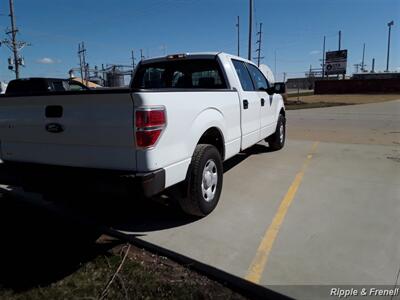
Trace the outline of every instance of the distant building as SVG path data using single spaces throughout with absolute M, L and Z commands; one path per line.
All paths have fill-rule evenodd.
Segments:
M 357 73 L 353 74 L 352 79 L 389 79 L 400 78 L 400 72 L 381 72 L 373 73 L 367 72 L 365 73 Z
M 315 81 L 322 79 L 319 77 L 302 77 L 300 78 L 289 78 L 286 82 L 286 88 L 291 89 L 306 89 L 313 90 L 315 85 Z

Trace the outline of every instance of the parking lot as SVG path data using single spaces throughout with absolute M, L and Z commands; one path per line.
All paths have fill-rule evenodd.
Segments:
M 291 111 L 287 112 L 288 138 L 285 149 L 271 153 L 263 142 L 255 146 L 224 163 L 224 187 L 218 207 L 212 214 L 202 219 L 191 219 L 176 211 L 176 207 L 164 203 L 165 198 L 161 197 L 154 203 L 134 203 L 118 205 L 118 201 L 106 204 L 102 202 L 96 208 L 96 199 L 90 199 L 84 208 L 78 205 L 81 214 L 102 224 L 129 234 L 139 235 L 140 239 L 173 251 L 296 298 L 308 299 L 313 296 L 313 289 L 296 288 L 296 285 L 383 285 L 394 286 L 399 283 L 400 253 L 400 201 L 400 100 L 380 103 Z

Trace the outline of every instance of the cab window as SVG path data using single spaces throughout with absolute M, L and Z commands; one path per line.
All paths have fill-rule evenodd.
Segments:
M 254 84 L 256 90 L 265 90 L 269 88 L 268 82 L 262 73 L 258 68 L 251 64 L 247 64 L 247 66 Z

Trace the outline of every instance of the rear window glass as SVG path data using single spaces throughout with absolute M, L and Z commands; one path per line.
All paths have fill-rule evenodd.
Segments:
M 14 80 L 9 83 L 6 90 L 6 94 L 17 95 L 31 94 L 38 93 L 49 92 L 50 88 L 46 81 L 45 81 L 38 79 L 20 79 L 18 80 Z
M 145 64 L 141 66 L 136 73 L 133 82 L 133 87 L 140 89 L 161 89 L 165 88 L 190 89 L 223 89 L 227 87 L 218 63 L 216 60 L 206 59 L 188 59 L 184 60 L 166 61 L 149 64 Z

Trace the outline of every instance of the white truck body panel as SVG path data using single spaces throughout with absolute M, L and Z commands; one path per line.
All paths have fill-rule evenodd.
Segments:
M 243 91 L 231 59 L 254 64 L 242 58 L 223 53 L 201 53 L 187 55 L 185 59 L 217 59 L 223 73 L 227 88 L 219 90 L 170 90 L 166 91 L 150 90 L 135 90 L 117 93 L 109 92 L 18 97 L 5 97 L 0 100 L 0 160 L 77 167 L 132 171 L 139 173 L 144 173 L 161 168 L 165 170 L 165 187 L 171 186 L 185 179 L 195 148 L 203 134 L 210 128 L 216 128 L 223 138 L 225 160 L 274 133 L 280 111 L 284 108 L 282 97 L 276 94 L 270 96 L 264 91 Z M 166 117 L 166 125 L 155 145 L 146 149 L 137 148 L 135 142 L 135 110 L 142 107 L 160 107 L 165 107 Z M 55 119 L 45 117 L 44 112 L 47 105 L 63 106 L 63 117 Z M 45 130 L 46 124 L 53 122 L 61 123 L 66 129 L 61 133 L 52 133 Z M 163 57 L 142 61 L 143 65 L 167 60 Z M 248 108 L 244 109 L 243 100 L 248 100 Z M 260 100 L 264 99 L 265 105 L 261 107 Z
M 176 92 L 168 93 L 140 92 L 134 94 L 135 107 L 148 106 L 155 106 L 161 103 L 166 106 L 167 120 L 167 125 L 160 139 L 155 147 L 151 149 L 137 150 L 137 170 L 143 172 L 160 168 L 168 168 L 172 173 L 166 171 L 166 182 L 170 185 L 181 181 L 185 178 L 187 168 L 190 163 L 193 152 L 202 135 L 210 128 L 215 127 L 223 132 L 225 147 L 225 158 L 231 157 L 240 151 L 240 139 L 241 135 L 240 122 L 239 97 L 235 91 L 204 92 L 196 91 L 191 92 Z M 175 174 L 174 169 L 184 169 Z M 192 109 L 195 102 L 196 109 Z
M 1 159 L 5 161 L 15 161 L 78 167 L 123 170 L 135 170 L 136 166 L 133 130 L 133 102 L 129 93 L 123 94 L 92 94 L 70 95 L 18 97 L 6 98 L 1 99 L 0 124 Z M 45 108 L 49 105 L 61 105 L 63 109 L 63 117 L 61 122 L 66 130 L 60 134 L 51 133 L 45 130 L 45 125 L 57 120 L 45 117 Z

